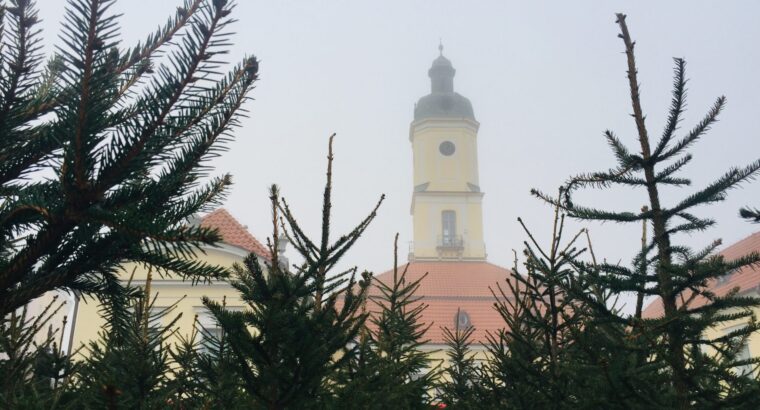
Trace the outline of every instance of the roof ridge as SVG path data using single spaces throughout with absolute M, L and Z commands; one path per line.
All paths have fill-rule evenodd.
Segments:
M 222 236 L 222 242 L 245 249 L 258 255 L 270 259 L 271 254 L 266 246 L 265 246 L 236 218 L 224 207 L 220 207 L 201 217 L 201 224 L 205 223 L 209 226 L 217 228 Z M 210 220 L 215 217 L 222 218 L 234 232 L 224 232 L 221 225 Z M 243 240 L 251 244 L 244 244 L 237 241 L 233 240 L 232 235 L 239 235 L 243 236 Z
M 752 233 L 745 237 L 729 245 L 725 248 L 718 252 L 720 254 L 725 253 L 723 252 L 734 250 L 732 249 L 738 248 L 745 244 L 746 242 L 751 240 L 755 238 L 757 235 L 757 239 L 760 239 L 760 231 L 759 231 Z

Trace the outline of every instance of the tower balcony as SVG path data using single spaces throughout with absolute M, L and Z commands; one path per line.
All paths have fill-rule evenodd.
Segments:
M 442 236 L 438 236 L 437 241 L 437 249 L 440 251 L 459 251 L 461 252 L 464 248 L 464 243 L 463 239 L 461 235 L 444 235 Z

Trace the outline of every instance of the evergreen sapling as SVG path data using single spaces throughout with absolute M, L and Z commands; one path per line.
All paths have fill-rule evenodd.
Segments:
M 620 314 L 601 304 L 594 304 L 597 316 L 616 319 L 635 331 L 633 337 L 655 341 L 645 359 L 653 369 L 653 380 L 667 374 L 669 389 L 656 398 L 660 406 L 683 409 L 699 406 L 758 406 L 757 384 L 738 374 L 736 367 L 756 363 L 758 359 L 740 359 L 736 354 L 736 342 L 758 330 L 752 311 L 760 302 L 759 298 L 731 293 L 719 297 L 712 293 L 709 284 L 728 272 L 758 263 L 760 256 L 756 252 L 730 261 L 713 254 L 720 242 L 714 242 L 703 249 L 695 251 L 674 242 L 678 235 L 700 232 L 714 225 L 716 220 L 697 216 L 694 212 L 697 207 L 722 201 L 729 190 L 756 176 L 760 167 L 760 160 L 741 168 L 732 168 L 717 180 L 669 206 L 662 201 L 661 192 L 666 188 L 684 188 L 692 182 L 681 174 L 693 157 L 688 151 L 715 123 L 725 104 L 725 97 L 719 97 L 703 119 L 681 137 L 677 138 L 685 107 L 686 88 L 685 61 L 676 58 L 671 107 L 662 136 L 655 142 L 651 141 L 640 99 L 640 88 L 632 41 L 624 14 L 618 14 L 617 19 L 627 58 L 629 87 L 640 152 L 631 151 L 611 130 L 604 134 L 617 160 L 617 166 L 609 170 L 580 175 L 570 179 L 559 197 L 551 197 L 534 190 L 535 195 L 562 208 L 569 216 L 582 220 L 639 223 L 646 221 L 652 228 L 652 235 L 634 269 L 603 263 L 597 267 L 604 274 L 592 276 L 598 287 L 619 294 L 628 292 L 656 297 L 664 310 L 660 317 L 646 318 Z M 583 206 L 575 202 L 575 193 L 582 188 L 606 189 L 612 186 L 642 188 L 646 193 L 647 207 L 640 211 L 613 211 Z M 733 323 L 747 324 L 728 334 L 714 337 L 708 336 L 708 330 L 724 327 Z

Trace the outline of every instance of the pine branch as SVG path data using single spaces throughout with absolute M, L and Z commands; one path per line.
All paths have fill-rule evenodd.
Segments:
M 63 288 L 95 293 L 121 292 L 116 274 L 118 265 L 127 261 L 154 261 L 159 272 L 176 267 L 179 275 L 200 280 L 217 277 L 225 271 L 208 265 L 181 263 L 180 258 L 193 256 L 199 247 L 217 241 L 219 236 L 208 230 L 182 227 L 189 216 L 219 204 L 232 180 L 226 175 L 208 180 L 210 167 L 205 162 L 221 153 L 231 137 L 230 130 L 237 125 L 258 73 L 258 62 L 251 56 L 226 75 L 219 73 L 222 62 L 215 59 L 230 46 L 228 29 L 234 4 L 223 0 L 188 0 L 184 9 L 143 43 L 124 53 L 118 45 L 118 18 L 110 12 L 113 0 L 69 0 L 57 52 L 44 71 L 37 70 L 37 44 L 34 29 L 22 35 L 25 63 L 16 90 L 11 108 L 0 123 L 0 129 L 12 130 L 0 143 L 0 239 L 0 313 L 7 312 L 50 289 Z M 22 1 L 14 12 L 31 28 L 36 15 L 30 2 Z M 10 47 L 0 57 L 0 71 L 9 69 L 19 48 Z M 0 108 L 7 88 L 11 76 L 0 76 Z M 149 60 L 165 52 L 167 64 L 154 67 Z M 48 173 L 54 176 L 39 183 L 31 182 Z M 151 80 L 138 90 L 138 78 Z
M 740 210 L 740 215 L 741 217 L 751 221 L 751 222 L 760 223 L 760 210 L 748 208 L 749 207 L 745 207 Z
M 672 97 L 668 119 L 662 136 L 652 156 L 657 159 L 672 139 L 675 132 L 678 128 L 681 118 L 681 116 L 685 109 L 686 88 L 685 67 L 686 63 L 684 59 L 678 58 L 674 58 L 675 66 L 674 73 Z

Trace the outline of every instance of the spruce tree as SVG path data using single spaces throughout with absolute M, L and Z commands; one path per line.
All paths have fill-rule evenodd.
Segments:
M 220 333 L 213 332 L 200 324 L 196 315 L 193 331 L 189 336 L 180 336 L 178 342 L 172 351 L 173 366 L 171 380 L 178 398 L 176 402 L 182 405 L 178 408 L 193 408 L 206 409 L 210 408 L 231 409 L 248 409 L 252 400 L 245 392 L 242 381 L 235 370 L 238 365 L 237 359 L 229 345 L 224 330 Z M 222 307 L 226 306 L 223 300 Z
M 497 309 L 506 324 L 504 328 L 489 335 L 489 358 L 482 373 L 483 396 L 491 405 L 509 408 L 540 408 L 563 409 L 588 408 L 653 408 L 659 405 L 649 397 L 658 397 L 657 388 L 661 384 L 656 371 L 637 361 L 637 352 L 648 351 L 649 346 L 639 346 L 632 342 L 628 328 L 614 317 L 598 315 L 595 307 L 600 305 L 612 312 L 619 312 L 615 293 L 597 286 L 596 278 L 600 273 L 588 230 L 583 228 L 569 240 L 565 240 L 565 217 L 555 205 L 551 242 L 543 247 L 522 220 L 518 219 L 528 238 L 524 243 L 523 270 L 516 263 L 511 276 L 505 282 L 506 290 L 500 284 L 495 291 Z M 583 234 L 587 242 L 585 248 L 579 244 Z M 584 257 L 591 259 L 588 263 L 579 262 Z
M 63 323 L 57 324 L 51 323 L 51 319 L 65 305 L 55 298 L 36 316 L 31 316 L 26 306 L 4 317 L 0 317 L 0 382 L 0 404 L 3 408 L 24 409 L 55 408 L 58 403 L 65 402 L 69 399 L 66 388 L 76 368 L 69 359 L 69 355 L 61 352 L 62 330 L 65 326 L 65 316 Z
M 150 265 L 158 272 L 171 271 L 194 280 L 222 277 L 227 270 L 191 258 L 199 245 L 220 240 L 215 231 L 186 224 L 185 219 L 218 203 L 231 182 L 229 174 L 208 179 L 206 161 L 219 154 L 243 111 L 242 106 L 257 77 L 258 63 L 254 57 L 246 58 L 227 74 L 219 73 L 225 64 L 220 59 L 228 50 L 234 2 L 226 0 L 187 0 L 161 28 L 133 47 L 125 48 L 120 42 L 117 16 L 110 12 L 115 0 L 68 0 L 57 50 L 44 65 L 36 8 L 31 0 L 13 0 L 0 8 L 2 27 L 0 34 L 0 317 L 50 290 L 65 289 L 78 293 L 111 294 L 121 291 L 116 272 L 121 264 L 132 261 Z
M 366 309 L 371 311 L 367 326 L 358 340 L 358 354 L 350 361 L 343 377 L 338 397 L 338 406 L 371 409 L 401 408 L 408 409 L 427 409 L 434 402 L 433 390 L 440 373 L 439 364 L 434 362 L 422 348 L 429 341 L 424 337 L 430 325 L 422 322 L 422 315 L 427 306 L 416 293 L 427 274 L 413 281 L 406 281 L 407 266 L 400 270 L 398 264 L 398 233 L 394 243 L 394 262 L 392 281 L 385 283 L 376 278 L 372 281 L 376 291 L 367 300 L 375 305 Z
M 532 406 L 543 408 L 572 408 L 579 405 L 578 399 L 588 394 L 580 383 L 576 383 L 581 359 L 574 346 L 575 338 L 582 329 L 584 314 L 583 306 L 568 294 L 567 288 L 574 279 L 571 260 L 585 251 L 575 246 L 582 231 L 564 244 L 564 218 L 556 207 L 550 247 L 542 247 L 520 219 L 518 219 L 529 239 L 524 242 L 524 271 L 519 268 L 516 260 L 511 276 L 505 279 L 504 289 L 500 283 L 493 291 L 496 299 L 495 307 L 504 321 L 505 328 L 488 335 L 490 359 L 486 364 L 484 382 L 490 400 L 499 405 L 511 408 L 524 408 Z
M 176 304 L 163 308 L 154 307 L 157 295 L 151 295 L 151 273 L 149 272 L 144 289 L 127 286 L 132 296 L 126 300 L 104 301 L 101 306 L 101 315 L 105 318 L 106 326 L 97 339 L 85 346 L 80 354 L 84 357 L 74 377 L 75 384 L 72 388 L 72 401 L 69 405 L 77 408 L 94 409 L 145 409 L 162 408 L 181 399 L 175 388 L 176 384 L 169 378 L 174 364 L 170 340 L 176 331 L 176 323 L 182 314 L 173 315 Z
M 460 327 L 458 320 L 454 331 L 446 327 L 443 328 L 443 334 L 447 349 L 446 353 L 448 360 L 440 378 L 437 388 L 439 398 L 449 409 L 480 409 L 485 404 L 480 394 L 480 369 L 477 365 L 471 347 L 472 343 L 471 339 L 475 328 L 471 326 Z M 461 311 L 457 309 L 457 319 Z
M 593 304 L 596 316 L 619 321 L 632 330 L 631 338 L 656 341 L 643 359 L 652 370 L 653 381 L 666 374 L 667 381 L 660 397 L 653 398 L 663 407 L 684 409 L 694 407 L 754 407 L 758 405 L 758 384 L 737 373 L 736 366 L 755 363 L 757 359 L 739 360 L 736 343 L 758 330 L 752 311 L 760 302 L 757 298 L 732 293 L 719 297 L 711 292 L 709 284 L 732 270 L 758 263 L 760 255 L 754 253 L 732 260 L 713 255 L 719 241 L 696 251 L 675 242 L 679 235 L 700 232 L 714 225 L 715 220 L 695 215 L 695 208 L 724 200 L 729 190 L 756 176 L 760 167 L 760 160 L 742 168 L 733 168 L 709 185 L 690 194 L 671 205 L 666 205 L 661 195 L 665 188 L 682 188 L 690 185 L 690 180 L 682 175 L 684 168 L 693 159 L 689 149 L 714 125 L 725 104 L 725 97 L 719 97 L 704 118 L 682 136 L 677 138 L 685 106 L 686 88 L 685 61 L 676 58 L 672 102 L 662 136 L 654 144 L 650 139 L 640 99 L 640 88 L 632 40 L 623 14 L 618 14 L 617 19 L 627 58 L 627 74 L 640 152 L 632 151 L 611 131 L 606 131 L 605 136 L 617 160 L 617 166 L 609 170 L 580 175 L 570 179 L 559 197 L 551 197 L 534 190 L 535 195 L 562 208 L 570 216 L 581 220 L 638 223 L 645 220 L 652 228 L 653 234 L 639 260 L 641 265 L 630 269 L 616 265 L 600 264 L 598 269 L 605 274 L 588 275 L 598 287 L 619 294 L 628 292 L 656 297 L 663 308 L 662 316 L 655 318 L 642 318 L 613 311 L 602 303 Z M 606 210 L 583 206 L 575 202 L 575 193 L 584 188 L 607 188 L 620 185 L 631 188 L 644 188 L 648 206 L 642 210 Z M 744 327 L 722 336 L 708 338 L 707 329 L 718 329 L 730 323 L 747 323 Z
M 253 408 L 281 409 L 290 408 L 323 408 L 331 402 L 336 387 L 331 376 L 354 355 L 353 343 L 367 318 L 360 309 L 370 282 L 368 273 L 357 279 L 356 268 L 334 273 L 335 266 L 359 238 L 374 218 L 382 198 L 369 215 L 350 232 L 334 241 L 330 238 L 333 152 L 331 136 L 329 147 L 327 177 L 322 206 L 322 221 L 320 239 L 315 242 L 307 236 L 297 222 L 286 201 L 280 198 L 277 187 L 273 186 L 271 190 L 274 229 L 270 249 L 273 256 L 271 262 L 262 263 L 253 253 L 235 267 L 232 286 L 238 290 L 247 307 L 242 311 L 228 311 L 220 304 L 205 298 L 203 302 L 219 323 L 236 362 L 235 366 L 226 370 L 235 372 L 251 402 L 246 404 Z M 305 262 L 289 267 L 279 261 L 278 239 L 281 231 L 288 238 Z

